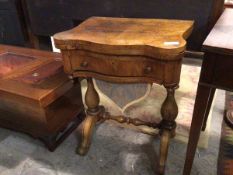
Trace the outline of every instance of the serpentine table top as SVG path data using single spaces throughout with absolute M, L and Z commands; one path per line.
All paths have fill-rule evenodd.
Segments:
M 82 127 L 82 140 L 77 150 L 80 155 L 85 155 L 89 149 L 91 141 L 91 137 L 94 126 L 99 119 L 106 120 L 114 120 L 120 123 L 125 123 L 137 126 L 147 126 L 151 128 L 155 128 L 160 130 L 161 137 L 160 156 L 159 170 L 160 174 L 164 174 L 166 160 L 168 151 L 169 139 L 174 136 L 176 125 L 175 119 L 178 113 L 178 107 L 175 100 L 174 93 L 179 84 L 182 60 L 186 46 L 186 39 L 191 34 L 193 26 L 193 21 L 170 20 L 162 19 L 148 19 L 96 17 L 91 17 L 75 28 L 71 30 L 56 34 L 54 37 L 56 47 L 60 49 L 63 55 L 64 66 L 66 73 L 71 74 L 74 78 L 78 78 L 82 77 L 87 79 L 87 89 L 85 97 L 85 102 L 87 106 L 86 117 Z M 162 119 L 159 123 L 143 121 L 137 118 L 133 118 L 122 115 L 114 116 L 107 112 L 104 107 L 99 105 L 100 100 L 92 79 L 94 78 L 113 83 L 156 83 L 164 86 L 167 91 L 167 96 L 161 108 Z M 133 92 L 129 89 L 128 94 Z
M 121 55 L 145 55 L 149 57 L 154 57 L 162 59 L 170 59 L 167 55 L 172 54 L 179 54 L 184 51 L 186 44 L 185 40 L 190 34 L 192 30 L 193 26 L 193 21 L 175 20 L 153 19 L 140 19 L 120 18 L 98 17 L 91 17 L 77 27 L 68 31 L 62 32 L 58 34 L 54 35 L 56 46 L 61 49 L 83 49 L 101 53 Z

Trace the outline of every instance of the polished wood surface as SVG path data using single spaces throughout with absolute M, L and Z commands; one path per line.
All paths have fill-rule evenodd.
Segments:
M 16 48 L 11 47 L 1 46 L 0 53 L 2 60 L 6 57 L 5 60 L 11 61 L 11 65 L 7 67 L 12 67 L 13 71 L 12 70 L 2 77 L 0 84 L 0 91 L 6 91 L 13 94 L 18 94 L 28 99 L 32 100 L 42 106 L 46 106 L 58 98 L 73 86 L 72 83 L 62 71 L 61 71 L 63 67 L 61 63 L 61 57 L 59 54 L 46 52 L 37 55 L 38 51 L 34 50 L 34 52 L 26 49 Z M 17 62 L 13 62 L 17 54 L 18 56 L 18 60 L 22 59 L 23 65 L 18 64 L 17 69 L 13 69 L 13 68 Z M 51 81 L 43 81 L 44 79 L 50 77 L 51 77 Z M 46 71 L 44 70 L 44 66 L 47 67 Z M 7 69 L 6 65 L 4 69 Z M 52 70 L 54 72 L 48 72 Z M 27 61 L 24 60 L 27 59 Z
M 222 89 L 230 91 L 233 91 L 233 68 L 232 70 L 233 62 L 233 27 L 232 23 L 233 19 L 233 9 L 226 9 L 212 30 L 204 43 L 203 48 L 205 52 L 201 72 L 200 78 L 198 86 L 193 115 L 193 119 L 192 119 L 189 139 L 183 175 L 190 175 L 198 141 L 200 135 L 201 129 L 204 130 L 206 125 L 210 108 L 212 103 L 214 94 L 216 89 Z
M 69 56 L 64 56 L 64 67 L 66 72 L 75 76 L 84 77 L 93 77 L 107 81 L 114 82 L 122 83 L 148 82 L 155 82 L 159 84 L 170 85 L 176 84 L 179 80 L 179 74 L 181 67 L 181 60 L 183 53 L 174 56 L 174 60 L 171 62 L 167 62 L 164 64 L 165 61 L 158 59 L 152 59 L 145 56 L 135 56 L 128 55 L 130 56 L 109 55 L 81 50 L 69 50 L 68 52 Z M 174 70 L 173 74 L 169 74 L 169 70 Z
M 232 24 L 233 9 L 226 9 L 218 21 L 215 26 L 211 31 L 204 43 L 203 46 L 203 50 L 222 54 L 222 53 L 229 54 L 233 54 L 233 40 L 230 38 L 233 38 L 233 22 Z
M 74 130 L 80 122 L 82 118 L 81 113 L 83 112 L 83 108 L 79 83 L 74 84 L 63 71 L 62 60 L 61 55 L 56 53 L 46 52 L 16 47 L 0 45 L 0 65 L 1 69 L 0 78 L 0 109 L 1 113 L 0 118 L 0 126 L 27 133 L 44 141 L 50 150 L 54 150 L 58 143 L 66 137 L 68 132 L 69 133 Z M 64 133 L 60 133 L 70 124 L 71 124 Z
M 62 51 L 65 71 L 75 77 L 83 77 L 87 79 L 88 83 L 88 88 L 86 93 L 85 100 L 88 108 L 86 112 L 86 117 L 82 129 L 82 141 L 76 152 L 84 156 L 87 152 L 91 142 L 92 131 L 97 121 L 111 119 L 123 123 L 139 125 L 146 125 L 160 130 L 161 140 L 160 153 L 159 174 L 164 174 L 170 138 L 174 136 L 176 126 L 175 119 L 178 113 L 178 108 L 174 96 L 179 83 L 181 67 L 181 63 L 186 46 L 186 39 L 191 33 L 193 26 L 193 22 L 189 21 L 150 19 L 109 18 L 99 17 L 92 17 L 77 27 L 71 30 L 56 34 L 54 37 L 56 46 Z M 99 97 L 92 82 L 92 78 L 101 79 L 105 81 L 124 83 L 137 83 L 141 82 L 148 83 L 157 83 L 163 85 L 167 90 L 167 96 L 161 108 L 162 119 L 160 123 L 149 123 L 123 116 L 111 116 L 109 112 L 105 111 L 104 107 L 99 105 Z
M 88 50 L 93 52 L 118 55 L 141 55 L 159 59 L 175 59 L 175 57 L 173 56 L 169 58 L 169 54 L 178 55 L 184 51 L 186 44 L 185 40 L 190 34 L 192 30 L 193 26 L 193 21 L 166 20 L 154 19 L 140 19 L 118 18 L 92 17 L 87 20 L 74 29 L 54 35 L 55 42 L 57 47 L 61 49 L 72 49 Z
M 213 0 L 211 8 L 211 13 L 209 17 L 208 24 L 206 28 L 207 29 L 205 34 L 205 38 L 204 36 L 203 40 L 204 41 L 206 37 L 207 37 L 209 33 L 212 29 L 221 15 L 224 10 L 224 6 L 225 0 Z
M 93 77 L 104 80 L 114 82 L 134 83 L 135 82 L 154 82 L 168 86 L 173 86 L 179 82 L 179 75 L 181 67 L 181 60 L 183 56 L 186 44 L 185 38 L 191 33 L 193 25 L 192 21 L 167 20 L 145 19 L 106 18 L 98 17 L 93 17 L 72 30 L 59 33 L 54 36 L 56 46 L 62 50 L 64 63 L 64 68 L 67 73 L 82 77 Z M 169 73 L 173 69 L 173 74 Z M 116 27 L 118 23 L 120 27 Z M 168 61 L 172 59 L 172 63 Z

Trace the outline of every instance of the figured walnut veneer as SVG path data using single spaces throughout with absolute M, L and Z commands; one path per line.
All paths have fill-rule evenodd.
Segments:
M 82 141 L 77 153 L 82 155 L 86 154 L 90 145 L 90 140 L 95 123 L 100 119 L 104 120 L 111 119 L 123 123 L 138 125 L 145 125 L 155 128 L 159 128 L 161 137 L 159 172 L 163 175 L 167 155 L 169 142 L 170 138 L 174 136 L 176 126 L 175 119 L 178 113 L 178 108 L 174 96 L 175 90 L 179 83 L 181 68 L 181 63 L 186 44 L 185 40 L 191 33 L 193 26 L 193 21 L 150 19 L 109 18 L 105 17 L 92 17 L 87 20 L 74 29 L 56 34 L 54 37 L 56 47 L 62 50 L 65 71 L 75 77 L 83 77 L 88 79 L 88 85 L 85 100 L 87 106 L 86 117 L 82 130 Z M 92 78 L 101 79 L 105 81 L 124 83 L 137 83 L 141 82 L 148 83 L 157 83 L 163 85 L 167 90 L 167 96 L 161 108 L 162 120 L 160 123 L 148 123 L 137 119 L 133 119 L 122 116 L 111 116 L 108 112 L 104 112 L 104 108 L 99 106 L 99 97 L 94 87 Z
M 175 59 L 174 56 L 169 55 L 178 55 L 184 51 L 186 44 L 185 40 L 190 34 L 192 30 L 193 22 L 191 21 L 171 20 L 149 19 L 138 19 L 116 18 L 92 17 L 87 20 L 77 27 L 71 30 L 57 34 L 54 36 L 57 47 L 61 49 L 73 49 L 88 50 L 90 51 L 114 55 L 141 55 L 159 59 L 166 60 Z M 170 45 L 165 43 L 168 42 L 179 42 L 179 45 Z
M 92 17 L 77 27 L 71 30 L 54 35 L 55 42 L 56 46 L 62 50 L 64 60 L 65 72 L 79 76 L 86 77 L 90 76 L 109 81 L 120 82 L 155 82 L 160 84 L 173 85 L 179 81 L 179 76 L 181 61 L 186 44 L 185 40 L 191 33 L 193 25 L 192 21 L 171 20 L 149 19 L 106 18 L 101 17 Z M 169 70 L 173 72 L 173 74 L 168 74 Z

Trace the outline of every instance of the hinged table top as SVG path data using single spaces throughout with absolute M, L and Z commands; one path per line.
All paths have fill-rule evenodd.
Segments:
M 62 32 L 54 35 L 55 43 L 57 47 L 64 50 L 69 49 L 75 49 L 86 50 L 96 52 L 117 55 L 142 55 L 159 58 L 166 58 L 166 55 L 172 54 L 173 55 L 179 54 L 185 50 L 186 43 L 185 39 L 189 36 L 192 30 L 193 26 L 193 21 L 176 20 L 154 19 L 146 19 L 124 18 L 96 17 L 92 17 L 85 21 L 77 27 L 68 31 Z

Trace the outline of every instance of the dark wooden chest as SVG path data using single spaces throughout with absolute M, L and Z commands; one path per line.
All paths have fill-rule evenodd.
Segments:
M 0 126 L 11 129 L 28 133 L 34 137 L 42 139 L 51 151 L 73 130 L 82 119 L 83 106 L 81 98 L 80 84 L 78 82 L 74 83 L 63 71 L 61 55 L 56 53 L 40 51 L 29 49 L 25 49 L 0 45 Z

